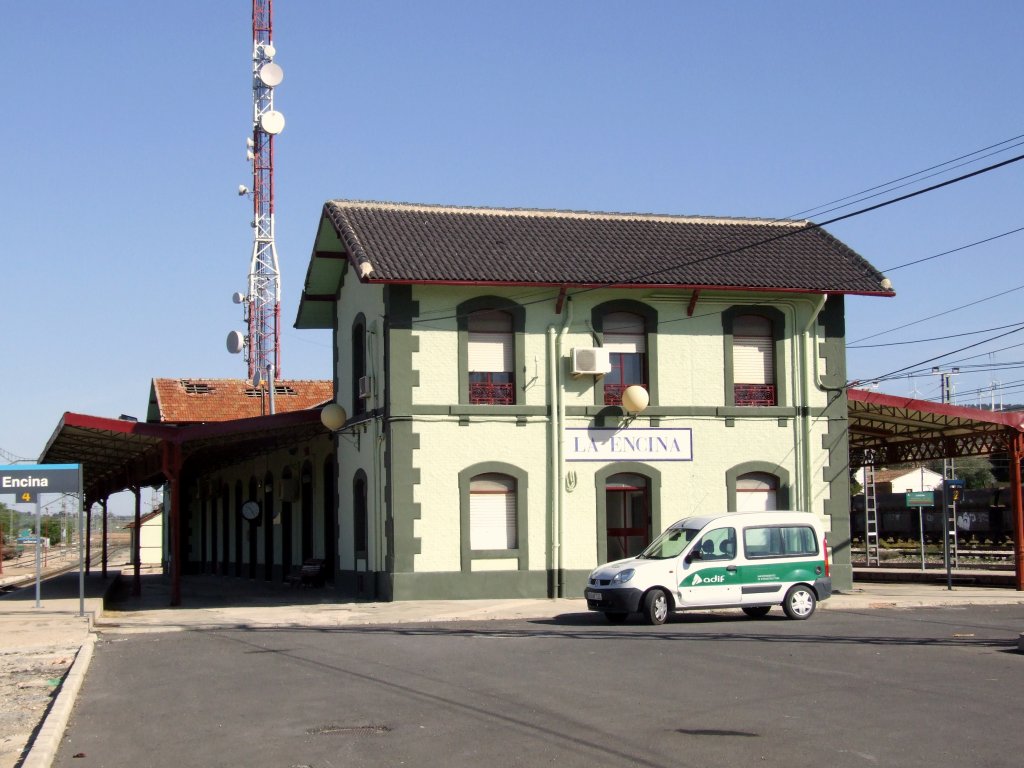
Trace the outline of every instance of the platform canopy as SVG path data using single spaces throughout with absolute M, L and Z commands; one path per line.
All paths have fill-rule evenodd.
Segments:
M 939 403 L 851 388 L 848 392 L 850 462 L 852 466 L 871 464 L 882 466 L 1002 452 L 1012 454 L 1024 433 L 1024 412 L 988 411 L 982 409 Z
M 106 418 L 68 412 L 64 414 L 40 458 L 40 463 L 78 463 L 82 465 L 84 493 L 88 502 L 98 501 L 116 492 L 165 483 L 169 472 L 175 473 L 187 462 L 200 462 L 205 471 L 229 465 L 320 436 L 327 438 L 328 434 L 320 422 L 319 409 L 306 410 L 221 422 L 176 426 Z

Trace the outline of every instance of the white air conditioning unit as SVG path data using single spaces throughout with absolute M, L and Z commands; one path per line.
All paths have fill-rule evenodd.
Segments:
M 602 375 L 611 372 L 610 356 L 608 350 L 601 348 L 572 348 L 571 353 L 571 367 L 573 376 L 584 375 Z
M 358 379 L 358 397 L 361 399 L 366 399 L 372 397 L 372 381 L 370 376 L 363 376 Z

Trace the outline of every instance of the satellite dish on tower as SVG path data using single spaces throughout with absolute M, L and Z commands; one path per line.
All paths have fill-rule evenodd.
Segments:
M 263 85 L 270 87 L 277 87 L 283 80 L 284 75 L 283 70 L 277 63 L 269 62 L 259 68 L 258 72 L 258 76 Z
M 253 375 L 252 382 L 254 388 L 259 388 L 262 381 L 262 375 L 261 370 L 257 368 Z
M 280 134 L 285 125 L 285 119 L 283 114 L 275 110 L 271 110 L 262 114 L 259 119 L 259 128 L 266 133 L 273 135 Z
M 232 296 L 233 303 L 237 304 L 241 304 L 245 301 L 245 296 L 239 292 L 235 292 Z
M 226 344 L 228 352 L 233 354 L 237 354 L 241 352 L 245 345 L 245 339 L 241 332 L 237 331 L 230 331 L 227 337 Z

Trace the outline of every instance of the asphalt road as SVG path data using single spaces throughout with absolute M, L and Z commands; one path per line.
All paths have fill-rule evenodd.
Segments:
M 573 614 L 551 620 L 305 629 L 218 630 L 139 634 L 103 633 L 54 765 L 75 768 L 98 766 L 255 766 L 327 768 L 345 766 L 670 766 L 674 768 L 718 766 L 857 766 L 1019 766 L 1024 707 L 1024 656 L 1016 651 L 1018 634 L 1024 629 L 1024 605 L 910 610 L 822 611 L 803 623 L 774 616 L 752 621 L 737 613 L 675 615 L 665 627 L 611 626 L 594 614 Z

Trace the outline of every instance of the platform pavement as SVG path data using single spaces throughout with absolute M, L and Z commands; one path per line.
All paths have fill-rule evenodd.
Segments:
M 170 581 L 161 574 L 148 574 L 141 579 L 142 595 L 130 597 L 131 576 L 112 569 L 105 578 L 95 572 L 85 579 L 85 598 L 80 598 L 78 573 L 67 573 L 42 583 L 39 608 L 35 604 L 34 584 L 0 597 L 0 652 L 72 646 L 79 652 L 21 765 L 25 768 L 47 768 L 54 758 L 89 663 L 97 634 L 182 631 L 192 629 L 292 627 L 331 627 L 379 624 L 542 619 L 587 611 L 582 598 L 478 600 L 441 600 L 390 602 L 341 601 L 330 590 L 291 588 L 241 579 L 210 576 L 187 577 L 182 580 L 182 605 L 170 607 Z M 819 604 L 822 610 L 853 610 L 970 605 L 1024 604 L 1024 592 L 1005 587 L 955 586 L 950 591 L 944 583 L 903 581 L 891 583 L 855 583 L 853 588 Z

